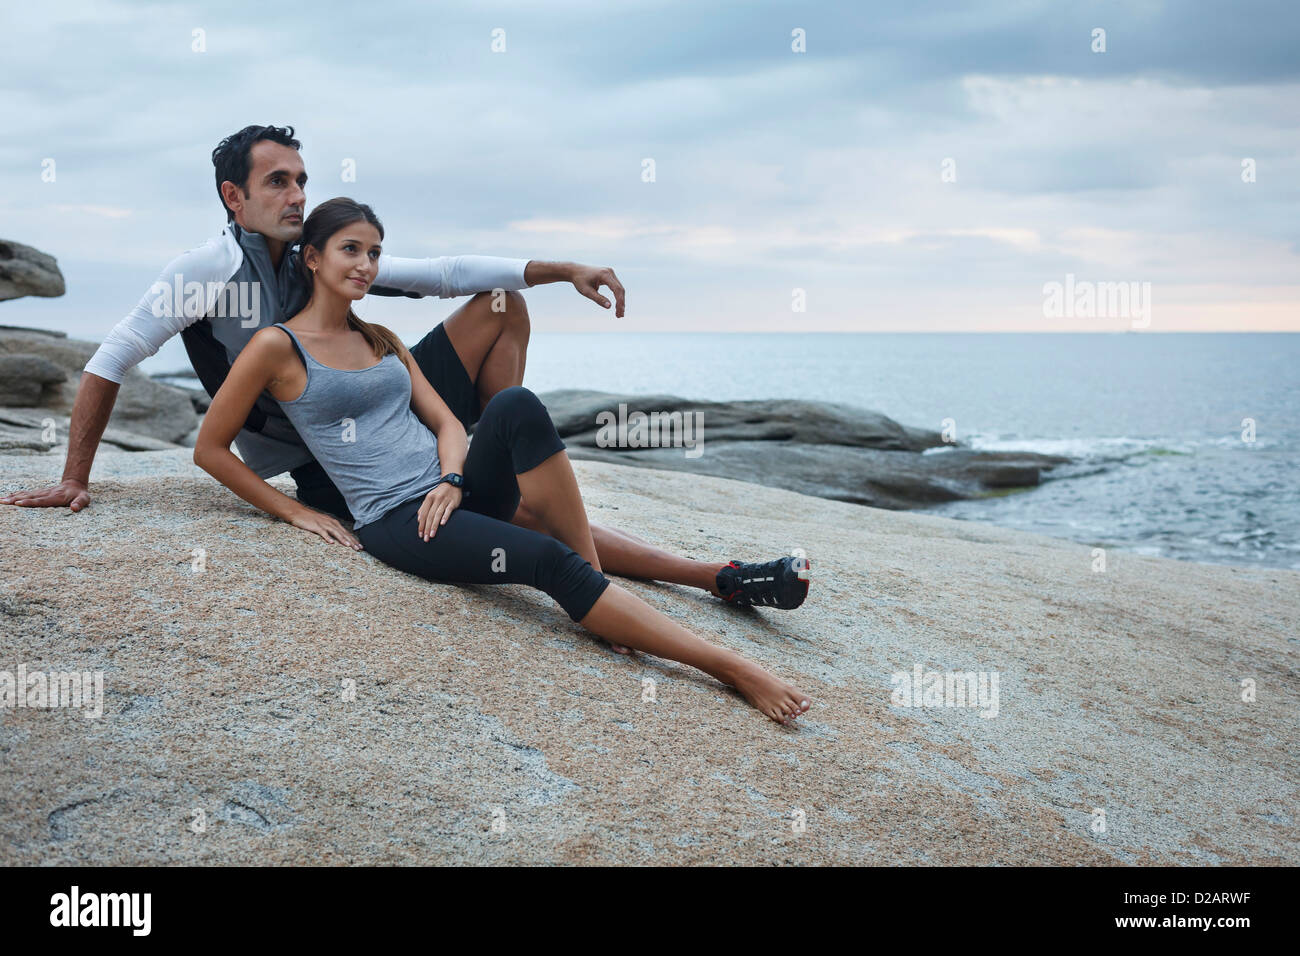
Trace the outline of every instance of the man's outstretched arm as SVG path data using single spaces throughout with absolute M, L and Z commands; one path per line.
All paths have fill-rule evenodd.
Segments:
M 614 295 L 617 317 L 624 315 L 625 291 L 611 268 L 589 266 L 578 263 L 515 259 L 480 255 L 446 256 L 429 259 L 413 259 L 382 255 L 373 288 L 393 290 L 385 294 L 403 293 L 446 298 L 497 290 L 518 291 L 536 285 L 561 281 L 572 283 L 579 293 L 605 308 L 610 308 L 610 301 L 598 292 L 601 285 L 607 286 Z
M 0 503 L 33 507 L 55 507 L 68 506 L 75 512 L 91 504 L 88 489 L 89 477 L 95 453 L 112 414 L 120 384 L 83 371 L 69 426 L 68 450 L 61 482 L 43 489 L 13 493 L 0 498 Z

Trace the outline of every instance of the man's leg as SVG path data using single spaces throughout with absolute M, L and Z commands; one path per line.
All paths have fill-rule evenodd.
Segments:
M 476 390 L 479 401 L 474 420 L 494 395 L 506 388 L 522 385 L 530 330 L 529 318 L 525 301 L 520 292 L 504 292 L 502 299 L 504 311 L 492 312 L 493 293 L 479 293 L 450 315 L 443 324 L 447 337 Z
M 493 293 L 478 293 L 444 320 L 443 330 L 476 393 L 479 405 L 470 416 L 473 421 L 492 397 L 505 388 L 522 385 L 530 327 L 526 303 L 520 293 L 511 291 L 503 294 L 504 311 L 492 312 Z M 671 554 L 629 534 L 592 523 L 590 529 L 602 570 L 625 577 L 663 581 L 701 588 L 719 597 L 715 578 L 726 563 L 696 561 Z M 510 523 L 544 533 L 550 533 L 523 500 Z M 435 335 L 430 333 L 427 350 L 423 341 L 412 352 L 423 367 L 437 361 Z M 458 402 L 444 394 L 454 412 Z M 464 383 L 448 383 L 454 388 Z M 437 380 L 429 379 L 439 389 Z

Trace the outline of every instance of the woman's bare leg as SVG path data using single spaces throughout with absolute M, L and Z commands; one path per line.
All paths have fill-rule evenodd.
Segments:
M 532 529 L 551 536 L 572 548 L 585 559 L 598 571 L 602 570 L 576 479 L 566 453 L 560 450 L 535 467 L 516 476 L 521 495 L 528 495 L 537 509 L 535 516 L 536 525 Z M 631 648 L 611 640 L 610 646 L 618 653 L 631 654 Z
M 734 651 L 713 645 L 701 639 L 612 581 L 579 624 L 611 642 L 617 642 L 649 653 L 696 667 L 729 686 L 735 687 L 753 706 L 775 721 L 786 725 L 808 710 L 811 703 L 800 691 Z
M 598 571 L 603 570 L 595 546 L 582 499 L 570 461 L 565 451 L 558 451 L 537 466 L 516 476 L 521 495 L 527 496 L 532 503 L 533 512 L 543 532 L 563 542 L 576 551 Z
M 658 548 L 627 532 L 600 525 L 590 525 L 590 532 L 603 572 L 623 577 L 674 583 L 705 590 L 717 597 L 721 597 L 716 585 L 717 573 L 728 565 L 724 562 L 705 562 L 678 556 Z M 545 523 L 522 501 L 512 520 L 515 525 L 551 534 Z
M 742 693 L 751 704 L 775 721 L 786 723 L 807 711 L 809 703 L 799 691 L 736 652 L 707 643 L 621 587 L 611 582 L 580 624 L 624 652 L 634 648 L 699 668 Z M 546 533 L 570 546 L 599 571 L 600 566 L 578 485 L 567 454 L 561 451 L 516 477 L 521 493 L 527 495 Z

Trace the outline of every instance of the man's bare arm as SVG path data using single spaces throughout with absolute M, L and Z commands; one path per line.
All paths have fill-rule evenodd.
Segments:
M 573 270 L 578 267 L 578 263 L 568 262 L 533 260 L 529 260 L 524 271 L 524 277 L 529 286 L 551 283 L 559 281 L 572 281 Z
M 529 286 L 562 281 L 571 282 L 579 293 L 605 308 L 610 308 L 610 301 L 598 291 L 602 284 L 611 290 L 615 298 L 615 315 L 623 318 L 625 309 L 625 291 L 612 268 L 589 266 L 572 262 L 556 262 L 536 260 L 529 260 L 524 271 L 524 277 Z
M 78 511 L 90 505 L 88 486 L 92 464 L 100 441 L 111 417 L 120 385 L 89 372 L 83 371 L 70 421 L 67 454 L 61 483 L 40 490 L 15 492 L 0 498 L 0 503 L 31 507 L 54 507 L 69 506 L 72 511 Z

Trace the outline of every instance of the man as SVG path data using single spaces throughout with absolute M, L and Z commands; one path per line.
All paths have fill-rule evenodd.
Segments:
M 212 154 L 217 188 L 228 222 L 218 236 L 172 261 L 133 311 L 117 324 L 85 367 L 71 418 L 68 450 L 62 482 L 52 487 L 0 496 L 0 503 L 31 507 L 67 506 L 75 512 L 90 505 L 88 486 L 92 462 L 126 373 L 179 332 L 196 373 L 210 395 L 218 390 L 236 356 L 259 329 L 289 319 L 305 305 L 310 291 L 298 268 L 296 242 L 302 234 L 307 176 L 292 127 L 250 126 L 222 140 Z M 522 384 L 530 326 L 520 289 L 564 280 L 605 309 L 612 304 L 599 290 L 603 284 L 615 297 L 615 315 L 623 317 L 625 293 L 612 269 L 571 263 L 475 256 L 405 259 L 382 255 L 371 294 L 472 298 L 409 350 L 426 377 L 469 430 L 492 395 L 505 388 Z M 806 562 L 787 558 L 761 564 L 701 562 L 674 556 L 626 533 L 591 525 L 598 558 L 605 573 L 675 582 L 701 588 L 734 603 L 797 608 L 809 588 Z M 311 455 L 276 402 L 263 393 L 235 441 L 246 464 L 263 479 L 287 472 L 295 479 L 299 501 L 342 520 L 352 520 L 341 494 Z M 541 531 L 525 500 L 512 522 Z

